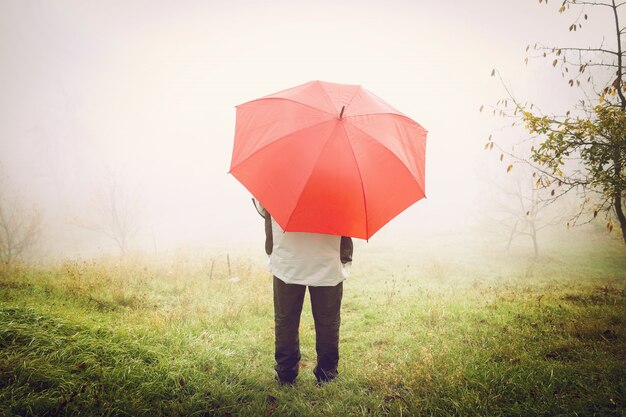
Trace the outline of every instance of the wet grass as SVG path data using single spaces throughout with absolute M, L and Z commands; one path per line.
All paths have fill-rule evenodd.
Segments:
M 483 252 L 479 255 L 448 247 L 445 254 L 423 245 L 401 249 L 358 243 L 352 277 L 345 284 L 342 312 L 340 379 L 318 388 L 311 371 L 315 365 L 314 330 L 309 306 L 305 306 L 301 327 L 303 358 L 297 385 L 280 388 L 273 380 L 273 316 L 270 278 L 263 268 L 263 260 L 255 256 L 229 256 L 230 268 L 224 252 L 199 256 L 180 253 L 156 260 L 138 258 L 68 261 L 48 267 L 17 267 L 0 271 L 0 415 L 169 415 L 227 416 L 242 415 L 578 415 L 621 416 L 626 412 L 626 298 L 623 293 L 626 259 L 623 246 L 610 240 L 558 247 L 536 259 L 513 253 Z

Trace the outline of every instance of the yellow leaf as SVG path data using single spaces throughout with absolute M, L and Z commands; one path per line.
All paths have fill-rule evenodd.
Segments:
M 504 160 L 503 159 L 503 154 L 501 154 L 500 157 L 500 161 Z
M 507 173 L 511 171 L 513 167 L 513 165 L 509 165 L 507 168 Z

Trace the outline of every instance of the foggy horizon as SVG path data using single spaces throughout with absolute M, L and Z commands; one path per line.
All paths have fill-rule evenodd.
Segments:
M 348 1 L 297 5 L 284 1 L 261 5 L 252 2 L 192 1 L 181 4 L 168 1 L 100 2 L 14 2 L 0 0 L 0 56 L 4 65 L 0 75 L 0 172 L 6 199 L 16 193 L 26 210 L 35 205 L 42 213 L 42 241 L 35 253 L 45 258 L 116 254 L 116 244 L 97 227 L 103 204 L 114 187 L 136 232 L 128 243 L 129 250 L 159 253 L 183 248 L 258 247 L 262 253 L 263 226 L 246 189 L 228 173 L 233 143 L 236 105 L 316 79 L 363 86 L 429 130 L 426 149 L 426 197 L 396 217 L 369 240 L 370 244 L 391 246 L 400 241 L 430 239 L 436 245 L 484 240 L 497 249 L 506 246 L 506 235 L 490 238 L 489 224 L 504 220 L 495 188 L 511 187 L 513 174 L 525 172 L 518 163 L 508 175 L 496 152 L 482 149 L 490 134 L 505 148 L 524 140 L 523 131 L 505 128 L 509 122 L 479 111 L 480 105 L 490 106 L 507 94 L 497 77 L 489 76 L 494 67 L 520 100 L 540 104 L 544 110 L 558 112 L 568 107 L 578 97 L 548 60 L 532 59 L 524 66 L 525 47 L 536 42 L 553 45 L 596 42 L 603 35 L 601 11 L 590 11 L 587 26 L 577 33 L 568 33 L 569 17 L 557 14 L 558 4 L 540 5 L 535 1 L 415 3 L 397 0 L 386 5 Z M 545 234 L 567 239 L 566 214 L 550 214 L 553 225 Z M 572 200 L 557 205 L 553 210 L 571 211 Z M 603 224 L 568 233 L 576 234 L 599 229 Z

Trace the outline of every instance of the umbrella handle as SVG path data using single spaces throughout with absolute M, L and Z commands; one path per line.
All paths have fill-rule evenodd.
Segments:
M 256 211 L 258 212 L 261 217 L 265 218 L 265 216 L 259 209 L 255 200 L 255 198 L 251 198 L 252 201 Z

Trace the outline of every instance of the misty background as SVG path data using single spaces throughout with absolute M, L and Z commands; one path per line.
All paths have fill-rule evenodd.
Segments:
M 313 79 L 362 85 L 429 130 L 426 161 L 426 198 L 412 206 L 372 237 L 368 245 L 391 245 L 403 238 L 442 246 L 478 237 L 498 248 L 507 247 L 513 214 L 518 208 L 517 183 L 527 192 L 532 188 L 521 164 L 506 174 L 510 161 L 500 161 L 497 153 L 482 149 L 490 133 L 505 147 L 523 140 L 524 132 L 478 108 L 494 104 L 506 94 L 498 78 L 489 76 L 495 67 L 519 99 L 540 104 L 545 112 L 566 109 L 579 97 L 547 60 L 532 59 L 524 66 L 525 46 L 539 41 L 546 45 L 600 44 L 607 19 L 602 10 L 589 10 L 589 21 L 582 31 L 568 32 L 571 16 L 557 14 L 558 4 L 539 5 L 537 1 L 368 1 L 266 2 L 244 1 L 0 1 L 0 163 L 3 197 L 41 211 L 41 240 L 35 249 L 39 259 L 118 252 L 118 246 L 103 229 L 113 200 L 128 224 L 127 250 L 159 252 L 181 249 L 256 247 L 262 253 L 263 226 L 246 189 L 227 173 L 232 150 L 236 105 Z M 568 201 L 544 214 L 541 224 L 565 240 Z M 532 253 L 530 240 L 522 243 Z

